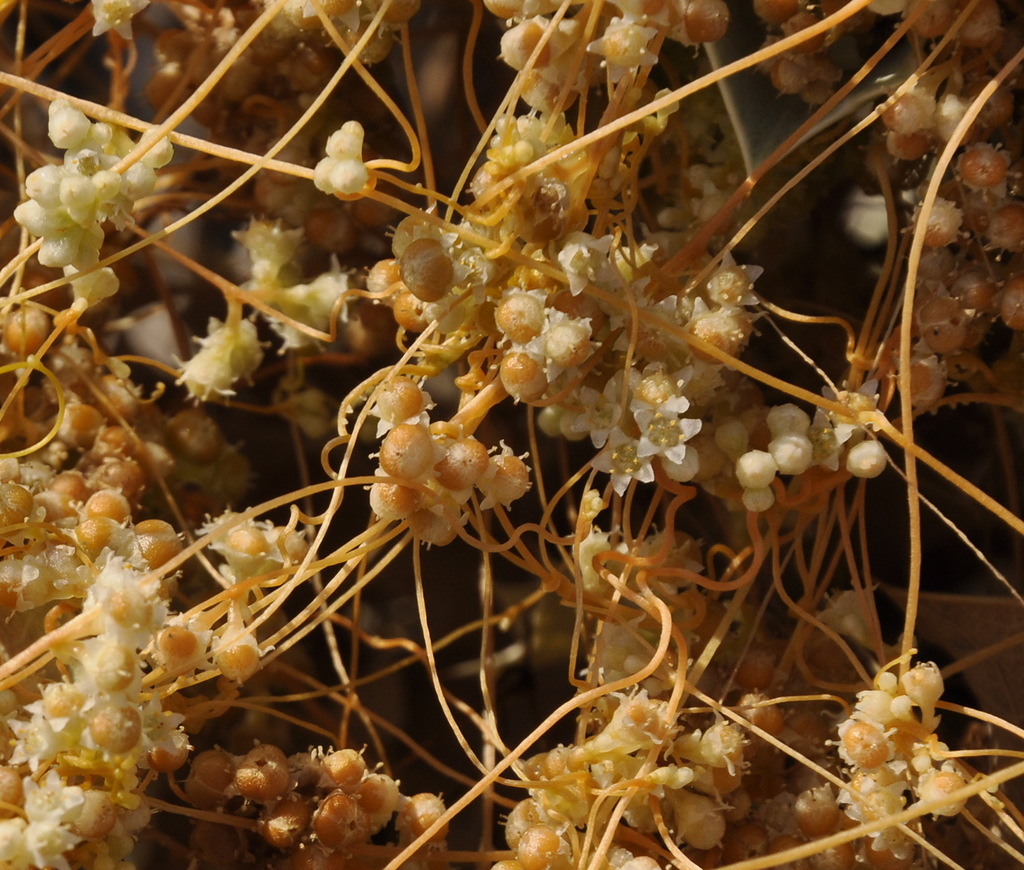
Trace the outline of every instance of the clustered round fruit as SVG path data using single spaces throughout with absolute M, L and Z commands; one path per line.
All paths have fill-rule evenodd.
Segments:
M 915 418 L 973 401 L 1000 408 L 999 433 L 1024 396 L 1024 173 L 1019 102 L 1024 30 L 1000 0 L 754 1 L 751 16 L 722 0 L 492 0 L 456 5 L 408 0 L 233 0 L 211 5 L 92 0 L 40 51 L 16 47 L 25 93 L 50 95 L 77 57 L 95 59 L 111 111 L 56 97 L 42 125 L 24 95 L 11 126 L 18 145 L 14 218 L 25 232 L 5 236 L 0 344 L 0 865 L 131 870 L 139 841 L 184 840 L 177 858 L 199 868 L 434 870 L 471 862 L 505 870 L 712 868 L 743 862 L 808 870 L 919 870 L 937 858 L 958 866 L 1008 851 L 1016 823 L 983 771 L 1005 764 L 990 747 L 961 753 L 936 712 L 944 689 L 939 667 L 913 660 L 913 607 L 900 644 L 876 612 L 867 501 L 875 477 L 908 481 L 912 535 L 920 500 L 915 462 L 942 466 L 917 439 Z M 880 76 L 832 117 L 855 118 L 862 135 L 810 183 L 783 159 L 771 173 L 742 163 L 743 106 L 725 106 L 712 85 L 744 39 L 765 49 L 759 75 L 808 118 L 891 36 L 921 69 Z M 867 300 L 838 292 L 851 242 L 810 225 L 850 192 L 880 191 L 888 222 L 885 255 L 853 251 Z M 577 693 L 548 717 L 541 688 L 523 705 L 504 688 L 558 671 Z M 813 121 L 787 133 L 807 171 L 840 128 Z M 146 97 L 152 110 L 141 131 L 172 117 L 170 138 L 130 134 L 108 120 Z M 150 308 L 169 314 L 175 350 L 151 349 L 135 330 Z M 798 252 L 790 259 L 757 233 L 788 218 L 775 193 L 814 207 L 775 234 Z M 456 693 L 466 664 L 443 657 L 472 634 L 472 701 Z M 457 747 L 426 732 L 437 705 Z M 517 744 L 524 720 L 510 707 L 526 708 L 545 724 Z M 975 501 L 1024 533 L 1003 504 L 974 493 Z M 53 10 L 13 4 L 26 27 Z M 247 446 L 229 444 L 221 420 L 247 432 Z M 295 450 L 298 475 L 276 461 L 284 443 Z M 402 791 L 427 765 L 430 792 Z M 911 546 L 911 587 L 919 592 L 920 558 Z M 450 593 L 469 577 L 481 600 Z M 263 441 L 275 414 L 288 428 Z
M 215 811 L 226 820 L 221 824 L 208 818 L 192 828 L 191 845 L 200 867 L 224 867 L 244 861 L 283 870 L 346 867 L 363 855 L 369 855 L 386 827 L 394 829 L 397 844 L 406 845 L 429 828 L 446 809 L 442 799 L 432 794 L 403 795 L 398 782 L 387 774 L 370 769 L 362 754 L 352 749 L 313 749 L 288 756 L 274 744 L 259 743 L 243 755 L 233 755 L 219 748 L 197 753 L 191 761 L 181 789 L 188 802 L 200 810 Z M 444 849 L 446 830 L 442 827 L 432 838 L 421 860 L 430 860 L 430 852 Z

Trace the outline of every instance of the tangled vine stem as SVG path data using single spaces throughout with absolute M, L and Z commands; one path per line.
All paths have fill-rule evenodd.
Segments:
M 0 117 L 9 153 L 0 287 L 0 864 L 14 868 L 148 869 L 165 848 L 180 867 L 389 870 L 473 865 L 501 870 L 653 870 L 657 867 L 820 870 L 1020 867 L 1023 863 L 1021 707 L 1001 681 L 1019 672 L 1024 530 L 1018 489 L 1024 384 L 1024 142 L 1020 134 L 1024 30 L 1009 0 L 236 0 L 208 6 L 153 0 L 80 0 L 59 8 L 17 0 L 4 4 Z

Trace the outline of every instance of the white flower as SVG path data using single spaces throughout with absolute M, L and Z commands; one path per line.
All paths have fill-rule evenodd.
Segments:
M 641 26 L 626 18 L 616 16 L 612 18 L 602 37 L 590 43 L 587 47 L 588 52 L 604 55 L 610 81 L 616 82 L 629 72 L 643 66 L 650 66 L 657 62 L 657 55 L 650 51 L 648 47 L 659 31 L 655 28 Z
M 640 456 L 638 449 L 638 442 L 617 428 L 612 431 L 605 447 L 594 459 L 592 463 L 595 468 L 611 475 L 613 487 L 618 495 L 623 495 L 631 480 L 648 483 L 654 480 L 654 472 L 651 462 L 652 456 Z
M 25 839 L 25 832 L 27 824 L 23 818 L 0 819 L 0 861 L 11 870 L 27 870 L 32 860 L 27 850 Z
M 41 765 L 50 761 L 60 752 L 74 748 L 64 739 L 65 733 L 56 733 L 42 713 L 34 714 L 31 721 L 9 720 L 7 724 L 16 737 L 9 764 L 18 764 L 27 762 L 31 771 L 35 772 Z
M 600 448 L 604 447 L 611 432 L 615 429 L 622 418 L 624 407 L 623 382 L 624 373 L 618 370 L 607 382 L 602 392 L 598 392 L 592 388 L 586 387 L 580 388 L 579 401 L 585 410 L 570 425 L 571 432 L 588 433 L 595 447 Z
M 49 867 L 69 870 L 69 865 L 63 854 L 79 843 L 82 839 L 62 825 L 77 813 L 84 800 L 83 790 L 77 786 L 66 786 L 57 772 L 51 769 L 38 784 L 30 777 L 23 778 L 24 806 L 29 825 L 24 828 L 20 848 L 14 859 L 16 862 L 21 855 L 27 855 L 30 864 L 39 867 Z
M 208 337 L 199 340 L 200 349 L 190 360 L 183 364 L 182 374 L 176 383 L 185 384 L 191 395 L 204 400 L 219 396 L 232 396 L 236 392 L 231 388 L 238 380 L 250 377 L 262 361 L 263 357 L 255 325 L 242 318 L 230 326 L 215 318 L 210 318 L 208 325 Z
M 150 0 L 93 0 L 93 12 L 95 21 L 92 33 L 97 36 L 113 28 L 121 36 L 127 39 L 132 39 L 131 18 L 149 5 Z
M 597 239 L 586 232 L 573 232 L 568 235 L 557 258 L 569 281 L 571 294 L 578 295 L 590 282 L 603 289 L 613 289 L 623 284 L 622 276 L 611 262 L 610 253 L 613 238 L 610 234 Z
M 242 289 L 253 290 L 269 284 L 277 285 L 280 281 L 279 274 L 285 266 L 291 263 L 302 240 L 303 233 L 301 229 L 285 229 L 280 222 L 273 222 L 253 220 L 246 229 L 234 233 L 233 237 L 243 246 L 251 261 L 252 278 Z
M 691 370 L 688 368 L 669 374 L 659 365 L 649 365 L 634 385 L 634 397 L 630 404 L 630 409 L 641 434 L 637 452 L 642 457 L 658 455 L 677 465 L 682 464 L 687 454 L 685 442 L 700 431 L 702 421 L 681 416 L 690 408 L 690 402 L 682 392 L 688 381 Z
M 23 781 L 24 805 L 26 815 L 30 822 L 59 822 L 71 817 L 84 801 L 83 788 L 76 786 L 66 786 L 56 770 L 50 769 L 45 776 L 38 784 L 30 777 L 25 777 Z
M 641 436 L 637 451 L 639 456 L 644 457 L 657 455 L 662 456 L 677 464 L 682 464 L 687 454 L 686 441 L 698 433 L 702 425 L 700 420 L 681 417 L 670 411 L 642 409 L 635 412 L 634 417 L 641 429 Z
M 142 649 L 163 624 L 167 614 L 167 609 L 161 597 L 159 580 L 154 577 L 143 583 L 144 574 L 127 566 L 122 558 L 110 558 L 96 577 L 86 599 L 85 605 L 86 609 L 98 604 L 102 616 L 104 633 L 116 637 L 117 641 L 135 649 Z

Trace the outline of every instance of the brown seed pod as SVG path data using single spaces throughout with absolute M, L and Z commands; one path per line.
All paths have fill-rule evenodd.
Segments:
M 255 747 L 245 755 L 234 771 L 234 784 L 239 793 L 248 800 L 260 803 L 266 803 L 282 797 L 291 788 L 292 780 L 285 754 L 278 747 L 268 744 L 262 744 Z
M 441 299 L 450 289 L 454 275 L 454 268 L 450 258 L 439 241 L 429 238 L 419 238 L 410 242 L 398 259 L 401 278 L 412 294 L 418 299 L 424 302 L 435 302 Z

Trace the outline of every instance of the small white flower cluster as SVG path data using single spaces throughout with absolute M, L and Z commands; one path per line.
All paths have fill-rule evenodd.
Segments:
M 344 123 L 340 129 L 331 134 L 326 145 L 327 156 L 318 162 L 314 174 L 314 183 L 318 189 L 326 193 L 350 197 L 359 194 L 370 180 L 369 173 L 362 159 L 364 132 L 362 125 L 357 121 L 351 120 Z
M 27 775 L 21 783 L 25 816 L 0 820 L 0 861 L 10 870 L 28 870 L 33 867 L 51 867 L 60 870 L 71 870 L 65 854 L 82 839 L 70 829 L 72 820 L 77 816 L 84 802 L 84 793 L 80 787 L 66 785 L 55 770 L 50 770 L 39 782 Z
M 37 258 L 42 265 L 62 268 L 69 278 L 96 264 L 104 237 L 102 224 L 108 220 L 119 230 L 131 222 L 136 201 L 153 192 L 157 178 L 155 170 L 167 164 L 173 155 L 169 140 L 162 140 L 121 174 L 112 168 L 136 146 L 124 131 L 104 123 L 93 123 L 79 110 L 61 98 L 49 106 L 49 136 L 55 146 L 66 151 L 62 165 L 48 164 L 32 172 L 26 180 L 26 192 L 30 198 L 15 209 L 15 219 L 31 233 L 43 239 Z M 118 283 L 112 269 L 106 267 L 73 280 L 72 285 L 77 295 L 91 303 L 116 293 Z
M 840 395 L 851 405 L 851 417 L 834 418 L 818 408 L 813 423 L 806 412 L 794 404 L 784 404 L 768 409 L 763 421 L 771 434 L 766 449 L 750 449 L 751 426 L 758 427 L 762 421 L 760 412 L 721 421 L 715 430 L 715 443 L 733 460 L 736 480 L 743 489 L 742 502 L 748 510 L 759 512 L 769 509 L 776 502 L 772 485 L 778 475 L 799 476 L 816 464 L 833 471 L 838 470 L 840 458 L 845 448 L 845 468 L 853 476 L 866 479 L 878 476 L 886 467 L 887 459 L 884 449 L 878 441 L 869 437 L 863 425 L 856 421 L 856 415 L 874 408 L 876 383 L 870 382 L 859 392 Z
M 123 559 L 109 555 L 94 577 L 83 604 L 83 612 L 95 612 L 90 634 L 54 650 L 66 668 L 66 678 L 43 685 L 40 699 L 24 705 L 22 715 L 7 718 L 14 745 L 5 762 L 13 768 L 25 764 L 34 775 L 23 780 L 25 819 L 0 822 L 0 855 L 14 867 L 69 867 L 63 854 L 83 839 L 103 841 L 114 863 L 129 854 L 133 845 L 132 835 L 146 815 L 137 791 L 140 783 L 139 768 L 145 765 L 148 751 L 180 733 L 181 716 L 163 711 L 158 694 L 142 690 L 142 651 L 167 619 L 165 591 L 159 578 L 129 566 Z M 60 771 L 65 770 L 99 775 L 105 785 L 85 789 L 64 784 Z
M 659 829 L 650 805 L 655 803 L 678 844 L 706 850 L 718 846 L 726 830 L 726 808 L 720 799 L 719 781 L 739 775 L 746 741 L 741 729 L 724 721 L 683 735 L 671 715 L 667 702 L 649 697 L 643 689 L 629 697 L 616 693 L 602 700 L 604 725 L 596 734 L 574 747 L 560 747 L 526 762 L 528 775 L 544 781 L 543 787 L 531 789 L 531 799 L 520 803 L 509 816 L 505 834 L 510 846 L 521 852 L 528 832 L 522 828 L 543 824 L 567 844 L 559 850 L 572 853 L 564 835 L 571 827 L 585 828 L 592 811 L 593 796 L 629 781 L 633 794 L 622 817 L 636 831 L 651 833 Z
M 345 321 L 346 310 L 337 303 L 349 289 L 348 276 L 335 266 L 331 271 L 321 274 L 308 283 L 293 282 L 290 267 L 301 244 L 303 233 L 301 229 L 287 230 L 278 223 L 253 220 L 246 230 L 236 233 L 235 237 L 247 252 L 251 261 L 252 278 L 241 286 L 248 294 L 290 318 L 322 332 L 330 331 L 332 312 L 339 308 L 338 320 Z M 264 315 L 271 328 L 283 338 L 282 354 L 285 350 L 309 348 L 314 342 L 305 332 L 289 323 Z
M 664 36 L 688 45 L 718 40 L 724 35 L 729 22 L 729 10 L 725 3 L 717 0 L 684 1 L 680 0 L 614 0 L 607 15 L 597 29 L 598 36 L 587 45 L 587 51 L 600 57 L 610 82 L 614 84 L 657 63 L 658 55 L 652 50 Z M 589 84 L 572 50 L 587 24 L 583 15 L 562 17 L 556 26 L 547 16 L 557 4 L 531 3 L 501 3 L 502 9 L 496 11 L 515 22 L 503 36 L 501 43 L 501 57 L 513 69 L 528 76 L 522 97 L 534 110 L 549 111 L 556 105 L 559 93 L 571 80 L 573 91 L 583 91 Z
M 185 385 L 191 395 L 198 399 L 207 400 L 217 397 L 228 397 L 235 394 L 233 387 L 237 381 L 248 378 L 256 371 L 263 359 L 263 352 L 258 336 L 256 326 L 250 320 L 239 317 L 226 323 L 211 317 L 208 323 L 208 336 L 198 340 L 200 348 L 190 359 L 182 364 L 182 373 L 177 382 Z
M 943 681 L 936 664 L 921 662 L 899 677 L 885 670 L 875 679 L 875 688 L 859 693 L 853 714 L 839 725 L 839 755 L 848 767 L 849 783 L 840 793 L 839 800 L 849 818 L 857 822 L 871 822 L 886 818 L 904 809 L 907 804 L 907 792 L 914 801 L 939 801 L 930 811 L 933 816 L 950 816 L 958 814 L 965 804 L 961 799 L 942 803 L 942 798 L 964 787 L 967 783 L 955 762 L 948 760 L 948 747 L 937 739 L 934 733 L 939 721 L 934 709 L 943 691 Z M 909 856 L 914 843 L 895 826 L 872 835 L 872 847 L 877 851 L 889 850 L 898 857 Z
M 690 481 L 699 469 L 699 460 L 686 443 L 701 430 L 701 420 L 686 415 L 691 406 L 685 392 L 692 369 L 685 368 L 669 373 L 663 364 L 651 363 L 641 372 L 632 369 L 629 383 L 618 373 L 610 379 L 601 393 L 584 386 L 579 395 L 582 406 L 587 409 L 568 423 L 571 430 L 588 431 L 595 446 L 603 449 L 593 461 L 595 468 L 610 474 L 615 491 L 621 496 L 631 480 L 650 483 L 654 478 L 654 461 L 658 461 L 667 475 L 674 480 Z

